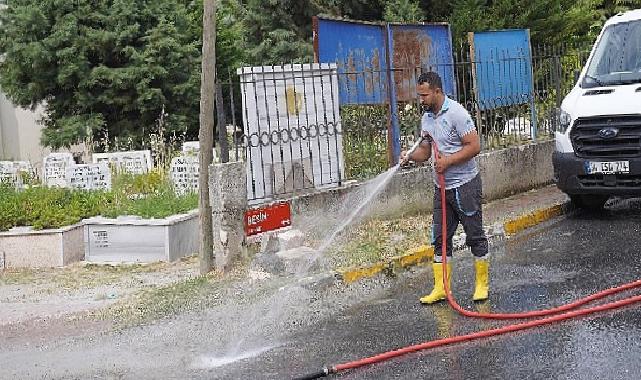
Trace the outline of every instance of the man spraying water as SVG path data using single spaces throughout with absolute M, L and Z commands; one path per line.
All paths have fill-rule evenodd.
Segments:
M 489 282 L 488 243 L 483 229 L 481 204 L 482 186 L 480 174 L 474 158 L 480 151 L 480 139 L 473 121 L 469 113 L 462 105 L 446 96 L 443 91 L 441 79 L 437 73 L 429 72 L 420 75 L 418 79 L 417 90 L 421 103 L 427 110 L 423 115 L 421 123 L 423 142 L 408 154 L 406 151 L 401 152 L 400 162 L 412 161 L 421 162 L 433 157 L 434 178 L 435 188 L 433 202 L 432 244 L 436 247 L 433 266 L 434 278 L 434 287 L 431 293 L 421 298 L 420 303 L 429 304 L 446 299 L 446 295 L 443 280 L 443 266 L 441 250 L 437 248 L 442 246 L 441 197 L 438 176 L 444 174 L 445 192 L 447 254 L 448 258 L 446 266 L 448 285 L 451 278 L 452 238 L 460 222 L 463 226 L 466 236 L 466 245 L 470 247 L 475 259 L 476 282 L 473 300 L 480 301 L 488 299 Z M 432 152 L 432 138 L 438 148 L 439 152 Z

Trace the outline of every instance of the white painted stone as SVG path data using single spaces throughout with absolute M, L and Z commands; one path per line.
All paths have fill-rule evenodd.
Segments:
M 303 246 L 303 247 L 280 251 L 275 254 L 278 259 L 282 261 L 285 273 L 294 274 L 298 273 L 306 268 L 310 266 L 315 267 L 310 261 L 314 258 L 317 253 L 317 251 L 312 248 Z
M 302 246 L 304 243 L 305 234 L 299 230 L 291 229 L 286 231 L 278 233 L 278 237 L 280 241 L 280 249 L 287 250 Z

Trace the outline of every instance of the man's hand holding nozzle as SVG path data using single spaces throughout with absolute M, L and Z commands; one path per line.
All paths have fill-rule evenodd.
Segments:
M 407 150 L 403 150 L 402 152 L 401 150 L 399 161 L 400 166 L 404 166 L 408 164 L 411 159 L 411 155 Z

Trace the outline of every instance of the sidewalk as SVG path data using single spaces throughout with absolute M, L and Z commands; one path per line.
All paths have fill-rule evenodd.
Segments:
M 225 276 L 211 275 L 202 280 L 198 275 L 198 261 L 196 256 L 173 263 L 161 263 L 145 265 L 99 266 L 83 263 L 75 264 L 65 268 L 0 272 L 0 338 L 2 334 L 2 327 L 29 322 L 91 315 L 115 305 L 128 317 L 144 319 L 146 312 L 148 318 L 162 317 L 162 313 L 170 313 L 189 309 L 189 303 L 197 303 L 199 297 L 212 287 L 224 287 L 226 282 L 236 282 L 236 286 L 242 286 L 248 278 L 246 265 L 241 265 Z M 382 221 L 374 220 L 356 228 L 347 241 L 348 245 L 332 252 L 327 252 L 325 259 L 334 271 L 334 276 L 348 283 L 386 271 L 395 270 L 431 261 L 434 248 L 426 246 L 431 228 L 431 214 Z M 568 201 L 567 197 L 552 185 L 520 194 L 483 205 L 484 220 L 489 239 L 502 238 L 565 212 L 563 206 Z M 459 234 L 455 239 L 455 248 L 463 246 L 464 238 Z M 357 247 L 351 257 L 348 253 L 353 247 Z
M 510 197 L 494 201 L 483 205 L 483 214 L 485 230 L 490 242 L 514 234 L 564 213 L 570 200 L 566 195 L 558 190 L 554 184 L 545 187 L 514 195 Z M 434 253 L 434 247 L 429 245 L 431 226 L 431 215 L 426 219 L 425 215 L 407 218 L 409 224 L 422 225 L 420 229 L 424 231 L 423 244 L 416 244 L 415 248 L 409 249 L 403 254 L 393 256 L 383 255 L 377 261 L 370 263 L 361 263 L 338 271 L 336 276 L 348 284 L 363 278 L 371 277 L 385 271 L 393 271 L 431 261 Z M 460 225 L 453 240 L 454 250 L 465 249 L 465 235 Z

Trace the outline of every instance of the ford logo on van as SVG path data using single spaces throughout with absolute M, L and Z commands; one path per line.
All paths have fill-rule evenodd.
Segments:
M 613 138 L 617 136 L 619 131 L 615 128 L 604 128 L 600 130 L 599 129 L 598 136 L 603 139 L 608 139 Z

